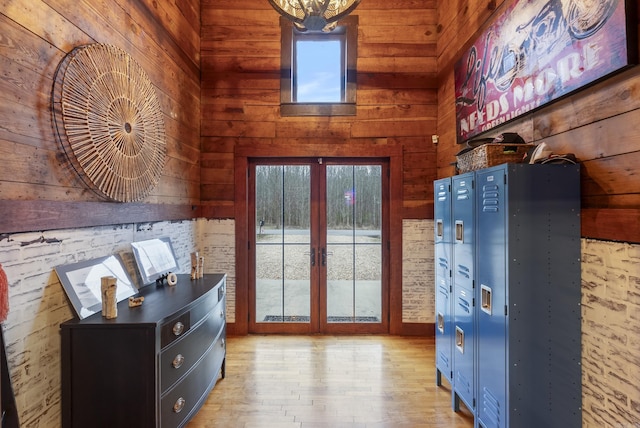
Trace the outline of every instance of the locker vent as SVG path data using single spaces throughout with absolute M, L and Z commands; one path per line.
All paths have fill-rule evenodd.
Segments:
M 448 261 L 447 259 L 443 257 L 439 257 L 438 260 L 438 265 L 446 271 L 447 270 L 449 270 L 449 266 Z
M 471 306 L 468 300 L 465 299 L 459 296 L 458 299 L 458 304 L 459 306 L 465 313 L 470 314 L 471 312 Z
M 464 278 L 469 279 L 471 279 L 471 273 L 470 268 L 464 265 L 460 264 L 458 264 L 457 267 L 457 274 Z
M 466 187 L 461 187 L 465 185 L 463 181 L 460 188 L 457 189 L 456 195 L 456 199 L 459 200 L 466 200 L 470 199 L 470 189 Z
M 442 295 L 444 299 L 448 299 L 449 297 L 449 286 L 441 280 L 441 284 L 439 286 L 439 291 Z
M 487 388 L 483 388 L 482 395 L 482 417 L 487 425 L 493 427 L 499 427 L 501 419 L 501 413 L 500 402 L 496 398 Z
M 449 184 L 442 183 L 438 183 L 440 184 L 437 184 L 437 200 L 442 202 L 447 201 L 449 192 Z
M 487 213 L 495 212 L 499 212 L 499 187 L 494 184 L 484 184 L 482 190 L 482 208 L 483 212 L 489 212 Z
M 467 395 L 472 394 L 473 390 L 471 381 L 464 375 L 465 374 L 458 370 L 456 372 L 455 386 L 457 390 L 461 391 Z
M 441 366 L 445 367 L 449 367 L 450 361 L 449 362 L 449 357 L 443 352 L 441 352 L 437 354 L 441 364 Z

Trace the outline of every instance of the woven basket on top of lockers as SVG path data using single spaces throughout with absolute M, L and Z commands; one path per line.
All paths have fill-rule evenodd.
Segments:
M 533 147 L 531 144 L 515 144 L 493 143 L 487 143 L 473 149 L 457 156 L 456 155 L 458 172 L 463 173 L 501 164 L 504 163 L 517 163 L 522 161 L 527 151 Z

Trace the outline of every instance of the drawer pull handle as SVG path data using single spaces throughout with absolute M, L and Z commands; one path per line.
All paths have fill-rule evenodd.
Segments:
M 186 401 L 184 398 L 180 397 L 175 403 L 173 406 L 173 411 L 176 413 L 180 413 L 183 409 L 186 403 Z
M 221 311 L 220 313 L 220 317 L 223 318 L 225 317 L 224 311 Z
M 226 343 L 224 337 L 221 341 L 221 347 L 224 348 L 225 348 Z
M 183 364 L 185 360 L 184 356 L 181 354 L 179 354 L 173 359 L 172 366 L 176 369 L 180 368 Z
M 176 322 L 173 327 L 173 334 L 176 336 L 178 336 L 182 334 L 184 330 L 184 324 L 181 322 Z

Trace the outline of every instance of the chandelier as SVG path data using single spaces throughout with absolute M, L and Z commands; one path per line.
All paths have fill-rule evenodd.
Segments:
M 328 32 L 334 29 L 337 25 L 338 21 L 353 11 L 359 4 L 361 0 L 269 0 L 269 2 L 276 11 L 286 18 L 292 21 L 297 28 L 301 31 L 321 31 Z

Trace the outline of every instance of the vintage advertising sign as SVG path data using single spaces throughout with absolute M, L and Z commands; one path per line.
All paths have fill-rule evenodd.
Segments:
M 488 28 L 455 65 L 455 80 L 457 140 L 461 143 L 627 66 L 635 54 L 630 41 L 628 7 L 624 0 L 515 0 L 511 6 Z

